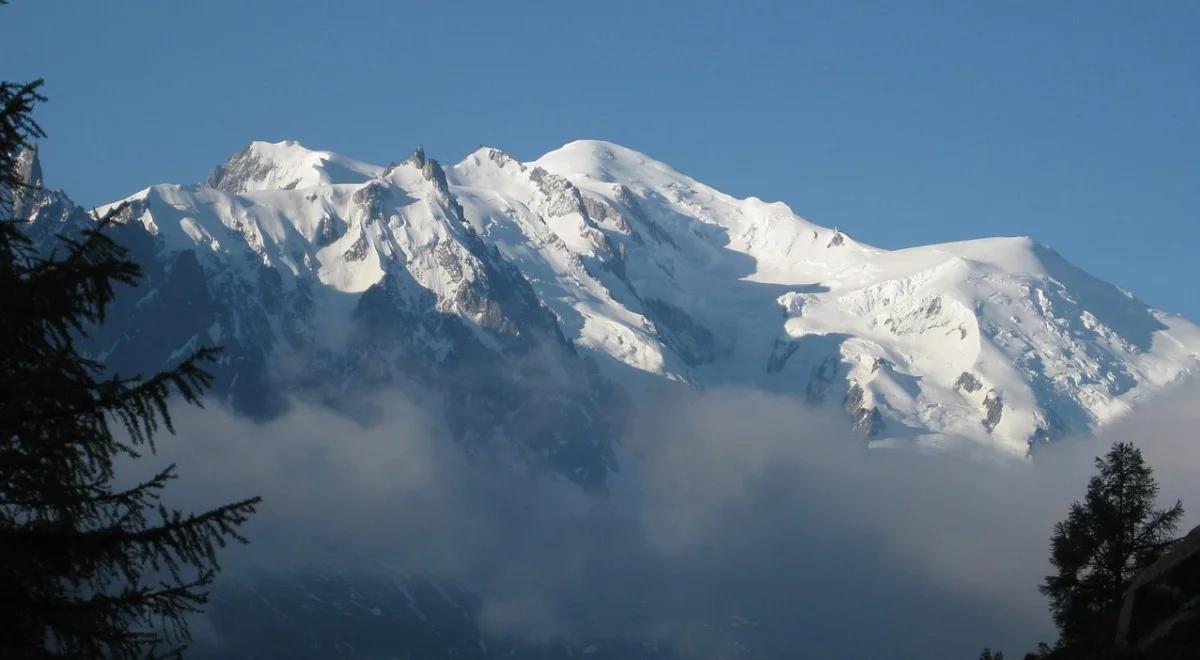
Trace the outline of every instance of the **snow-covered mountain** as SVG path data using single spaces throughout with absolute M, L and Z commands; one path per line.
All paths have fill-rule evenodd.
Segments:
M 707 386 L 729 384 L 796 393 L 845 405 L 855 424 L 879 442 L 917 441 L 937 443 L 947 434 L 971 438 L 1011 453 L 1026 453 L 1030 443 L 1101 425 L 1200 364 L 1200 329 L 1190 321 L 1146 307 L 1132 296 L 1073 267 L 1052 250 L 1027 238 L 997 238 L 888 251 L 861 244 L 838 230 L 813 225 L 782 204 L 730 197 L 638 152 L 605 142 L 579 140 L 524 165 L 491 148 L 478 151 L 450 170 L 451 188 L 479 233 L 520 267 L 578 344 L 627 368 Z
M 783 204 L 725 195 L 641 153 L 610 143 L 584 139 L 523 164 L 498 149 L 482 148 L 448 169 L 418 151 L 402 162 L 379 167 L 291 142 L 253 143 L 218 167 L 204 185 L 154 185 L 123 200 L 121 237 L 148 268 L 141 294 L 129 297 L 97 340 L 96 352 L 124 369 L 150 370 L 202 343 L 226 346 L 218 389 L 243 411 L 268 417 L 279 409 L 287 391 L 310 390 L 334 405 L 353 408 L 360 393 L 388 385 L 433 392 L 468 447 L 511 446 L 584 482 L 599 483 L 613 463 L 610 445 L 628 398 L 667 380 L 705 387 L 730 385 L 794 394 L 846 408 L 851 423 L 877 444 L 939 444 L 960 437 L 1007 454 L 1023 455 L 1036 443 L 1102 425 L 1200 366 L 1200 327 L 1185 319 L 1146 306 L 1131 295 L 1074 267 L 1049 248 L 1026 238 L 993 238 L 888 251 L 800 218 Z M 23 207 L 39 233 L 84 221 L 64 197 L 48 192 Z

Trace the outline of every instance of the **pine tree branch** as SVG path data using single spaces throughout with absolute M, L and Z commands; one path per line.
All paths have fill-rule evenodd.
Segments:
M 223 536 L 228 536 L 244 543 L 248 542 L 231 528 L 246 522 L 261 501 L 261 497 L 252 497 L 216 508 L 201 514 L 191 514 L 187 517 L 169 520 L 160 525 L 132 531 L 117 523 L 108 524 L 100 528 L 89 530 L 46 528 L 8 530 L 0 528 L 0 537 L 8 536 L 9 542 L 31 542 L 37 547 L 53 547 L 69 552 L 72 547 L 83 546 L 95 549 L 113 545 L 133 545 L 152 546 L 182 531 L 196 531 L 214 523 L 218 525 Z
M 117 492 L 109 492 L 104 489 L 105 481 L 101 480 L 78 488 L 90 494 L 70 498 L 31 500 L 0 500 L 0 506 L 41 507 L 64 507 L 85 504 L 98 505 L 112 503 L 118 503 L 136 498 L 140 495 L 154 489 L 163 487 L 166 481 L 176 478 L 175 472 L 176 464 L 171 464 L 150 479 L 142 482 L 131 488 Z
M 148 402 L 168 396 L 171 387 L 182 396 L 187 403 L 203 407 L 198 395 L 212 383 L 212 376 L 198 364 L 215 361 L 222 351 L 216 347 L 205 347 L 195 351 L 175 367 L 144 380 L 139 376 L 124 378 L 114 376 L 107 380 L 81 388 L 77 391 L 91 393 L 83 405 L 77 405 L 57 412 L 30 417 L 0 416 L 0 425 L 8 425 L 19 422 L 51 422 L 58 419 L 68 419 L 90 414 L 123 411 L 134 412 L 129 404 L 138 404 L 139 412 Z M 157 428 L 153 425 L 140 424 L 136 428 L 151 432 Z M 166 427 L 173 432 L 168 416 L 157 415 L 163 420 Z
M 1171 539 L 1161 542 L 1149 542 L 1147 537 L 1160 533 L 1169 535 L 1176 530 L 1176 522 L 1184 513 L 1181 499 L 1177 501 L 1171 508 L 1158 511 L 1151 520 L 1146 522 L 1142 531 L 1135 539 L 1134 544 L 1135 549 L 1157 549 L 1172 544 L 1176 539 Z

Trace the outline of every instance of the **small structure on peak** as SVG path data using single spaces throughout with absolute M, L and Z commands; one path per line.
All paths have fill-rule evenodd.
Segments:
M 422 146 L 418 145 L 410 156 L 406 161 L 414 163 L 418 168 L 424 168 L 426 164 L 426 157 Z

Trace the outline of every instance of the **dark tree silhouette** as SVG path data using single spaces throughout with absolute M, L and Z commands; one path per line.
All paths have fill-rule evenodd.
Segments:
M 153 437 L 161 428 L 173 432 L 168 405 L 172 393 L 195 405 L 211 380 L 200 364 L 215 357 L 215 349 L 200 350 L 169 370 L 147 378 L 106 376 L 100 363 L 82 354 L 75 343 L 94 325 L 101 324 L 118 285 L 133 285 L 142 271 L 103 231 L 118 208 L 79 237 L 62 241 L 53 254 L 35 252 L 17 219 L 0 221 L 0 601 L 5 612 L 0 630 L 0 657 L 139 657 L 180 654 L 189 639 L 186 616 L 206 601 L 206 590 L 219 568 L 215 552 L 230 539 L 244 541 L 236 530 L 253 513 L 258 497 L 197 514 L 185 514 L 159 503 L 164 488 L 175 475 L 174 464 L 144 482 L 124 489 L 115 486 L 115 460 L 154 450 Z M 44 133 L 30 116 L 42 81 L 21 85 L 0 82 L 0 217 L 10 218 L 15 200 L 35 193 L 18 175 L 19 154 Z
M 1134 576 L 1164 553 L 1174 541 L 1174 532 L 1183 513 L 1182 503 L 1178 501 L 1168 509 L 1155 509 L 1159 488 L 1139 449 L 1129 443 L 1116 443 L 1103 458 L 1096 458 L 1097 475 L 1091 478 L 1084 501 L 1072 504 L 1067 520 L 1056 524 L 1051 541 L 1051 561 L 1058 572 L 1046 578 L 1039 590 L 1050 598 L 1050 609 L 1060 634 L 1057 657 L 1103 657 L 1113 646 L 1117 619 L 1123 597 Z

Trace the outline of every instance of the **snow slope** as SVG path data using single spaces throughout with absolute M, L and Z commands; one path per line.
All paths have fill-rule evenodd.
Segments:
M 293 143 L 253 143 L 217 168 L 204 186 L 155 185 L 128 198 L 124 217 L 153 237 L 155 260 L 192 252 L 208 281 L 231 280 L 220 294 L 224 306 L 243 310 L 214 326 L 208 339 L 228 341 L 230 335 L 260 347 L 255 359 L 272 365 L 301 343 L 338 356 L 367 299 L 378 309 L 409 309 L 422 298 L 438 323 L 400 315 L 388 326 L 425 366 L 403 369 L 406 379 L 434 379 L 442 361 L 485 352 L 499 356 L 540 354 L 546 344 L 571 357 L 540 362 L 553 383 L 571 383 L 586 368 L 589 382 L 562 400 L 595 402 L 607 379 L 634 393 L 665 379 L 705 387 L 733 385 L 794 394 L 842 407 L 872 443 L 941 445 L 953 437 L 1019 456 L 1037 443 L 1103 425 L 1200 366 L 1200 328 L 1186 319 L 1147 307 L 1128 293 L 1089 275 L 1030 238 L 993 238 L 888 251 L 860 243 L 841 231 L 812 224 L 781 204 L 728 196 L 636 151 L 601 141 L 583 139 L 524 164 L 497 149 L 481 148 L 446 170 L 419 151 L 403 163 L 379 167 Z M 471 338 L 447 339 L 448 318 Z M 487 378 L 475 367 L 462 379 Z
M 518 269 L 483 242 L 463 217 L 440 166 L 419 150 L 403 162 L 379 169 L 290 143 L 252 145 L 217 169 L 208 186 L 155 185 L 98 211 L 101 215 L 115 208 L 140 262 L 155 264 L 136 301 L 110 315 L 123 321 L 98 332 L 96 350 L 113 368 L 146 373 L 204 343 L 226 347 L 218 389 L 242 412 L 267 417 L 280 413 L 291 393 L 304 392 L 361 416 L 360 401 L 379 388 L 408 388 L 414 396 L 435 397 L 453 434 L 475 453 L 503 448 L 506 455 L 548 465 L 587 485 L 599 485 L 611 467 L 612 418 L 619 416 L 623 400 L 562 335 L 555 317 L 542 305 Z M 354 173 L 326 171 L 329 163 L 354 164 Z M 234 181 L 233 192 L 219 188 Z
M 858 243 L 841 232 L 814 225 L 781 204 L 728 197 L 638 152 L 600 141 L 576 141 L 525 165 L 493 149 L 477 151 L 451 170 L 452 186 L 478 230 L 527 273 L 536 290 L 566 322 L 567 333 L 583 345 L 629 367 L 702 385 L 735 384 L 796 393 L 845 405 L 857 425 L 879 442 L 915 441 L 938 444 L 949 434 L 970 438 L 1008 453 L 1025 453 L 1030 443 L 1101 425 L 1198 366 L 1200 328 L 1183 318 L 1146 307 L 1130 295 L 1075 268 L 1050 249 L 1027 238 L 996 238 L 888 251 Z

